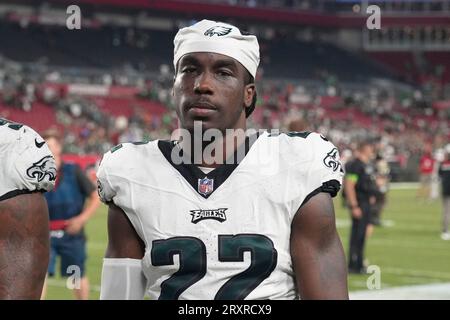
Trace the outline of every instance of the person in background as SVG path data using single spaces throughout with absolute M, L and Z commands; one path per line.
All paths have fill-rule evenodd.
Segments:
M 57 255 L 61 257 L 60 271 L 62 276 L 65 277 L 76 275 L 78 271 L 80 276 L 80 282 L 75 281 L 75 286 L 79 283 L 79 288 L 75 287 L 74 291 L 76 299 L 81 300 L 87 300 L 89 296 L 89 282 L 85 273 L 86 249 L 86 239 L 84 231 L 84 226 L 100 205 L 100 201 L 94 185 L 82 171 L 80 167 L 74 164 L 64 163 L 61 158 L 62 152 L 62 143 L 61 138 L 58 132 L 54 130 L 50 130 L 43 133 L 43 136 L 55 158 L 58 176 L 54 190 L 45 195 L 48 204 L 50 219 L 50 261 L 48 271 L 49 276 L 54 276 Z M 89 200 L 85 207 L 85 203 L 87 199 Z M 45 297 L 45 289 L 42 296 Z
M 381 226 L 381 215 L 386 203 L 387 193 L 389 189 L 389 179 L 390 171 L 389 164 L 379 151 L 375 160 L 375 178 L 377 189 L 375 196 L 375 202 L 373 206 L 373 214 L 371 223 L 376 226 Z
M 424 147 L 424 151 L 420 159 L 419 169 L 420 171 L 420 185 L 417 196 L 419 199 L 426 200 L 430 200 L 430 195 L 432 179 L 432 175 L 434 166 L 434 159 L 432 153 L 432 146 L 428 144 Z
M 448 144 L 445 149 L 445 159 L 440 165 L 439 170 L 439 174 L 441 181 L 442 186 L 443 208 L 442 232 L 441 237 L 444 240 L 450 240 L 450 234 L 448 229 L 450 221 L 450 144 Z
M 364 262 L 364 251 L 367 228 L 371 220 L 371 208 L 376 189 L 374 178 L 374 169 L 371 162 L 374 157 L 374 146 L 369 142 L 361 142 L 358 146 L 355 152 L 355 158 L 347 163 L 346 166 L 344 181 L 344 190 L 348 207 L 351 213 L 352 225 L 350 237 L 349 264 L 348 262 L 349 273 L 356 273 L 358 274 L 365 273 Z

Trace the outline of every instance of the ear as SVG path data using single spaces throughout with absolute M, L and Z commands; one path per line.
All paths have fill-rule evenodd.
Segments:
M 255 94 L 256 88 L 255 84 L 254 83 L 250 83 L 245 86 L 244 93 L 244 104 L 246 108 L 250 107 L 252 103 L 254 94 Z

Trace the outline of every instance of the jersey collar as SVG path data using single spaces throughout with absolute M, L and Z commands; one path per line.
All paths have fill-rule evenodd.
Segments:
M 194 164 L 185 163 L 177 164 L 173 162 L 171 157 L 172 151 L 177 145 L 177 141 L 159 140 L 158 143 L 158 147 L 165 158 L 184 178 L 200 196 L 206 199 L 214 193 L 227 179 L 238 166 L 243 159 L 239 160 L 237 155 L 241 152 L 242 148 L 245 148 L 245 155 L 247 155 L 254 142 L 259 138 L 259 134 L 257 132 L 256 139 L 253 137 L 246 137 L 245 142 L 233 153 L 233 159 L 237 159 L 237 161 L 232 161 L 232 164 L 223 164 L 208 173 L 205 173 Z

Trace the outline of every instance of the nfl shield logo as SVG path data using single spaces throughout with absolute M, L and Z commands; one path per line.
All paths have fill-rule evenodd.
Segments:
M 214 179 L 210 179 L 206 177 L 202 179 L 198 179 L 198 192 L 203 195 L 205 196 L 209 194 L 213 191 L 213 187 Z

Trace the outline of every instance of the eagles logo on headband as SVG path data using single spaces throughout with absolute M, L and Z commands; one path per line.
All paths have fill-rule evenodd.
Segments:
M 205 31 L 204 35 L 206 36 L 210 36 L 211 37 L 215 35 L 219 36 L 223 36 L 228 34 L 230 33 L 232 29 L 227 27 L 221 26 L 215 26 Z
M 256 36 L 252 35 L 242 34 L 238 28 L 232 25 L 224 23 L 207 20 L 203 20 L 193 25 L 180 29 L 176 35 L 174 41 L 174 58 L 173 62 L 175 70 L 180 58 L 186 54 L 196 52 L 208 52 L 222 54 L 233 58 L 242 64 L 249 72 L 255 78 L 260 59 L 259 52 L 259 45 Z

